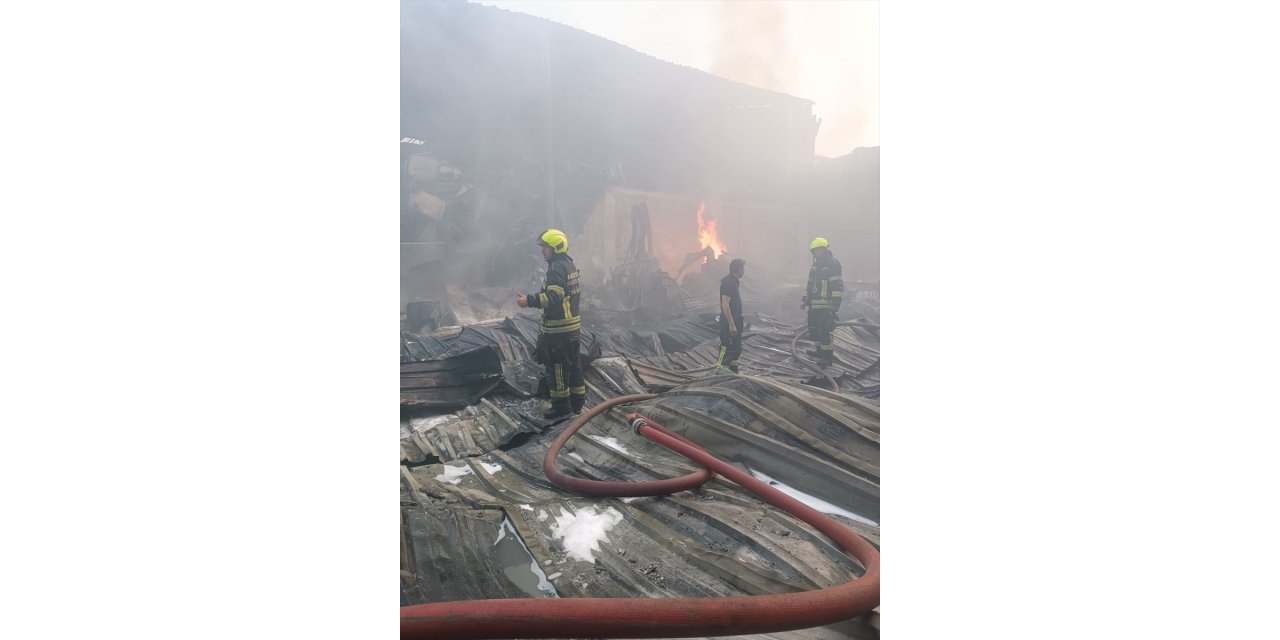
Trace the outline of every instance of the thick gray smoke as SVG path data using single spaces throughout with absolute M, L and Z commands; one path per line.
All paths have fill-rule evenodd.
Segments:
M 529 291 L 542 265 L 532 239 L 547 226 L 563 229 L 574 239 L 570 251 L 583 267 L 596 252 L 596 272 L 607 274 L 626 253 L 626 234 L 614 238 L 612 222 L 596 229 L 594 242 L 582 242 L 589 220 L 607 220 L 618 211 L 618 229 L 630 225 L 630 207 L 647 198 L 655 222 L 654 255 L 674 251 L 677 263 L 698 246 L 694 211 L 705 200 L 733 257 L 746 258 L 758 279 L 773 260 L 791 282 L 807 271 L 807 242 L 820 234 L 837 246 L 849 280 L 878 277 L 878 153 L 815 166 L 814 157 L 815 124 L 809 99 L 783 94 L 797 69 L 786 35 L 797 26 L 782 3 L 738 2 L 712 5 L 720 16 L 705 38 L 720 45 L 712 74 L 659 60 L 593 34 L 520 13 L 463 2 L 406 2 L 401 4 L 401 136 L 422 142 L 402 145 L 401 302 L 492 296 L 511 309 L 510 290 Z M 659 225 L 663 205 L 687 198 L 687 225 Z M 769 236 L 760 225 L 775 222 L 786 232 Z M 853 178 L 871 176 L 865 185 Z
M 781 2 L 752 1 L 724 1 L 717 5 L 717 14 L 720 27 L 716 57 L 712 65 L 711 73 L 746 84 L 781 92 L 787 92 L 791 72 L 787 49 L 785 5 Z

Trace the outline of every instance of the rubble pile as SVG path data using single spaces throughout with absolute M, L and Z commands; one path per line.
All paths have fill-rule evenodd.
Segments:
M 401 225 L 402 243 L 445 243 L 463 238 L 471 229 L 471 217 L 474 212 L 474 186 L 463 180 L 461 169 L 445 164 L 426 153 L 414 153 L 409 156 L 407 164 L 407 207 Z

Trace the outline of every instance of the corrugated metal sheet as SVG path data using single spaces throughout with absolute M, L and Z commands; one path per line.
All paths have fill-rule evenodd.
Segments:
M 567 422 L 549 426 L 537 416 L 541 405 L 502 386 L 491 391 L 482 403 L 449 414 L 405 415 L 401 423 L 403 536 L 402 603 L 506 597 L 669 597 L 779 593 L 825 586 L 849 579 L 861 570 L 826 539 L 798 521 L 718 478 L 695 491 L 655 498 L 596 499 L 573 496 L 550 484 L 542 472 L 543 455 Z M 874 400 L 798 384 L 804 373 L 790 368 L 774 350 L 792 335 L 763 323 L 753 361 L 796 376 L 721 375 L 693 381 L 634 407 L 720 456 L 840 508 L 855 517 L 835 516 L 873 542 L 878 542 L 879 498 L 879 409 Z M 603 480 L 650 480 L 686 474 L 694 467 L 683 458 L 632 433 L 623 420 L 624 411 L 617 408 L 584 427 L 561 455 L 558 465 L 572 475 Z M 594 361 L 587 372 L 588 402 L 644 390 L 636 360 L 607 355 Z M 840 330 L 836 353 L 858 363 L 845 372 L 840 383 L 879 380 L 872 367 L 878 355 L 854 330 Z M 777 638 L 876 638 L 878 630 L 866 616 L 829 627 L 761 636 Z M 612 523 L 588 561 L 572 553 L 565 531 L 575 522 L 594 519 Z M 644 357 L 668 364 L 706 363 L 707 343 L 687 352 Z M 509 336 L 524 335 L 518 319 L 497 329 Z M 616 345 L 615 335 L 598 342 Z
M 739 362 L 741 373 L 801 383 L 813 380 L 813 373 L 794 359 L 790 350 L 791 339 L 802 327 L 792 327 L 757 318 L 750 329 L 744 332 L 743 349 Z M 866 328 L 840 327 L 833 334 L 836 364 L 828 369 L 845 393 L 850 393 L 878 402 L 879 394 L 879 343 L 878 332 Z M 686 351 L 653 356 L 633 358 L 631 362 L 643 382 L 651 387 L 665 389 L 717 373 L 707 368 L 715 366 L 719 348 L 719 340 L 716 336 Z M 802 356 L 813 344 L 802 340 L 796 345 Z

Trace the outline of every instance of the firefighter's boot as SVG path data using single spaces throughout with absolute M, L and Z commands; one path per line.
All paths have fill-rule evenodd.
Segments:
M 572 415 L 573 412 L 568 399 L 558 399 L 553 401 L 550 408 L 543 412 L 543 418 L 552 421 L 559 420 Z

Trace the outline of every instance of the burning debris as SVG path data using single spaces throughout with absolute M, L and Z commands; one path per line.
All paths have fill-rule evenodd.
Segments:
M 728 250 L 719 238 L 717 232 L 717 221 L 713 218 L 709 219 L 705 217 L 705 203 L 700 203 L 696 216 L 698 229 L 698 239 L 704 250 L 712 250 L 708 258 L 717 259 Z

